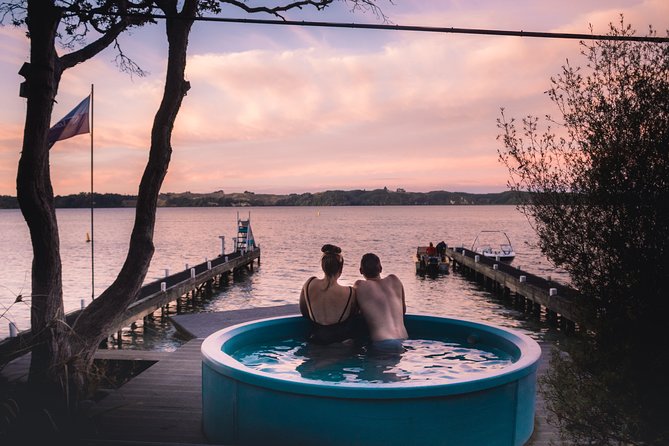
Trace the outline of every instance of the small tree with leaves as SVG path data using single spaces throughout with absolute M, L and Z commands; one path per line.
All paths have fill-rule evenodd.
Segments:
M 552 80 L 548 95 L 561 114 L 559 120 L 546 116 L 546 130 L 540 130 L 540 120 L 532 115 L 522 119 L 522 130 L 517 129 L 515 120 L 502 115 L 498 122 L 503 149 L 499 157 L 511 173 L 510 187 L 517 191 L 530 191 L 520 208 L 534 224 L 542 251 L 552 262 L 568 271 L 572 282 L 586 299 L 589 332 L 569 349 L 570 356 L 556 355 L 544 383 L 548 403 L 568 440 L 593 444 L 666 444 L 669 438 L 667 399 L 669 394 L 664 368 L 669 361 L 668 332 L 664 326 L 669 308 L 669 296 L 664 288 L 669 280 L 669 82 L 669 44 L 615 39 L 636 35 L 634 30 L 621 19 L 618 25 L 611 24 L 608 35 L 614 39 L 581 43 L 585 67 L 574 67 L 568 62 Z M 648 36 L 657 36 L 652 27 Z

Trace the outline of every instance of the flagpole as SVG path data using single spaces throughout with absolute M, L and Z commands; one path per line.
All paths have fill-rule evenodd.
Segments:
M 91 191 L 90 200 L 91 248 L 91 299 L 95 300 L 94 269 L 94 246 L 95 242 L 94 229 L 94 179 L 93 173 L 94 161 L 94 150 L 93 152 L 94 144 L 94 98 L 94 85 L 91 83 L 90 114 L 90 144 L 91 142 L 90 151 L 90 189 Z

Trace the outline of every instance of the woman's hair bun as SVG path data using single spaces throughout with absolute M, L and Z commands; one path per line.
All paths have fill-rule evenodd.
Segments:
M 326 254 L 340 254 L 341 252 L 341 248 L 337 246 L 330 244 L 325 244 L 321 249 L 322 252 Z

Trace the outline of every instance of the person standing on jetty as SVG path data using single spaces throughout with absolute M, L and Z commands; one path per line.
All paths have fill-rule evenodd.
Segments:
M 321 267 L 325 275 L 322 279 L 310 277 L 303 286 L 300 297 L 300 310 L 303 316 L 311 320 L 312 330 L 309 340 L 318 344 L 329 344 L 341 342 L 354 337 L 355 317 L 358 312 L 356 301 L 356 293 L 353 287 L 340 285 L 337 281 L 342 273 L 344 261 L 340 248 L 334 245 L 327 244 L 322 247 Z
M 385 354 L 398 354 L 404 352 L 402 341 L 409 338 L 404 323 L 404 315 L 406 311 L 405 297 L 403 286 L 399 278 L 392 274 L 381 279 L 382 266 L 379 257 L 372 253 L 367 253 L 362 257 L 360 265 L 360 272 L 366 280 L 359 280 L 354 284 L 357 294 L 357 302 L 366 321 L 371 339 L 370 353 Z

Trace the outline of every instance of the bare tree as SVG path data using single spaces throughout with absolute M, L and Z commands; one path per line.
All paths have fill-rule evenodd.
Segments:
M 87 2 L 58 2 L 54 0 L 26 0 L 10 3 L 0 4 L 0 12 L 11 15 L 15 24 L 26 24 L 31 42 L 31 64 L 27 73 L 28 103 L 22 153 L 17 180 L 18 200 L 29 227 L 33 246 L 32 287 L 32 328 L 35 338 L 30 378 L 32 383 L 49 392 L 53 401 L 74 402 L 84 396 L 88 386 L 88 376 L 95 352 L 101 341 L 117 328 L 128 305 L 136 299 L 149 267 L 154 250 L 153 236 L 158 195 L 169 164 L 172 150 L 171 135 L 183 99 L 190 87 L 184 76 L 189 34 L 194 21 L 205 11 L 219 14 L 222 3 L 235 6 L 248 13 L 263 13 L 281 17 L 286 11 L 308 7 L 323 10 L 336 0 L 279 2 L 274 6 L 249 6 L 246 2 L 221 0 L 157 0 L 134 3 L 124 0 L 100 0 L 95 8 Z M 167 39 L 169 44 L 164 95 L 153 122 L 149 158 L 139 188 L 135 222 L 125 263 L 114 282 L 83 311 L 71 327 L 64 322 L 60 252 L 53 193 L 50 177 L 47 138 L 52 109 L 61 76 L 64 70 L 88 59 L 113 42 L 120 32 L 133 24 L 139 24 L 151 19 L 157 10 L 164 14 Z M 102 34 L 99 40 L 69 54 L 58 56 L 55 46 L 60 27 L 64 26 L 68 46 L 80 42 L 90 26 Z M 338 0 L 350 5 L 352 9 L 370 11 L 385 19 L 374 0 Z M 28 11 L 24 19 L 16 18 L 22 10 Z M 123 58 L 129 67 L 138 68 L 130 60 Z M 128 17 L 137 17 L 133 23 Z
M 22 0 L 0 4 L 3 21 L 9 17 L 14 25 L 26 25 L 30 42 L 30 63 L 23 66 L 20 73 L 26 77 L 23 92 L 27 99 L 27 107 L 23 141 L 17 176 L 17 196 L 21 210 L 29 228 L 33 250 L 31 304 L 31 325 L 34 343 L 30 371 L 30 383 L 52 399 L 62 401 L 61 395 L 66 395 L 68 370 L 75 354 L 69 341 L 74 332 L 64 323 L 60 249 L 49 163 L 49 148 L 47 138 L 53 107 L 62 75 L 66 70 L 86 61 L 116 42 L 117 37 L 125 30 L 142 22 L 119 17 L 118 14 L 147 10 L 145 5 L 124 0 L 99 1 L 94 5 L 88 1 L 60 2 L 53 0 Z M 79 49 L 59 56 L 56 46 L 58 40 L 66 50 L 81 45 Z M 98 37 L 90 43 L 84 45 L 84 40 L 93 31 Z M 131 63 L 124 65 L 134 71 L 139 68 Z M 129 61 L 121 53 L 119 61 L 123 64 Z

